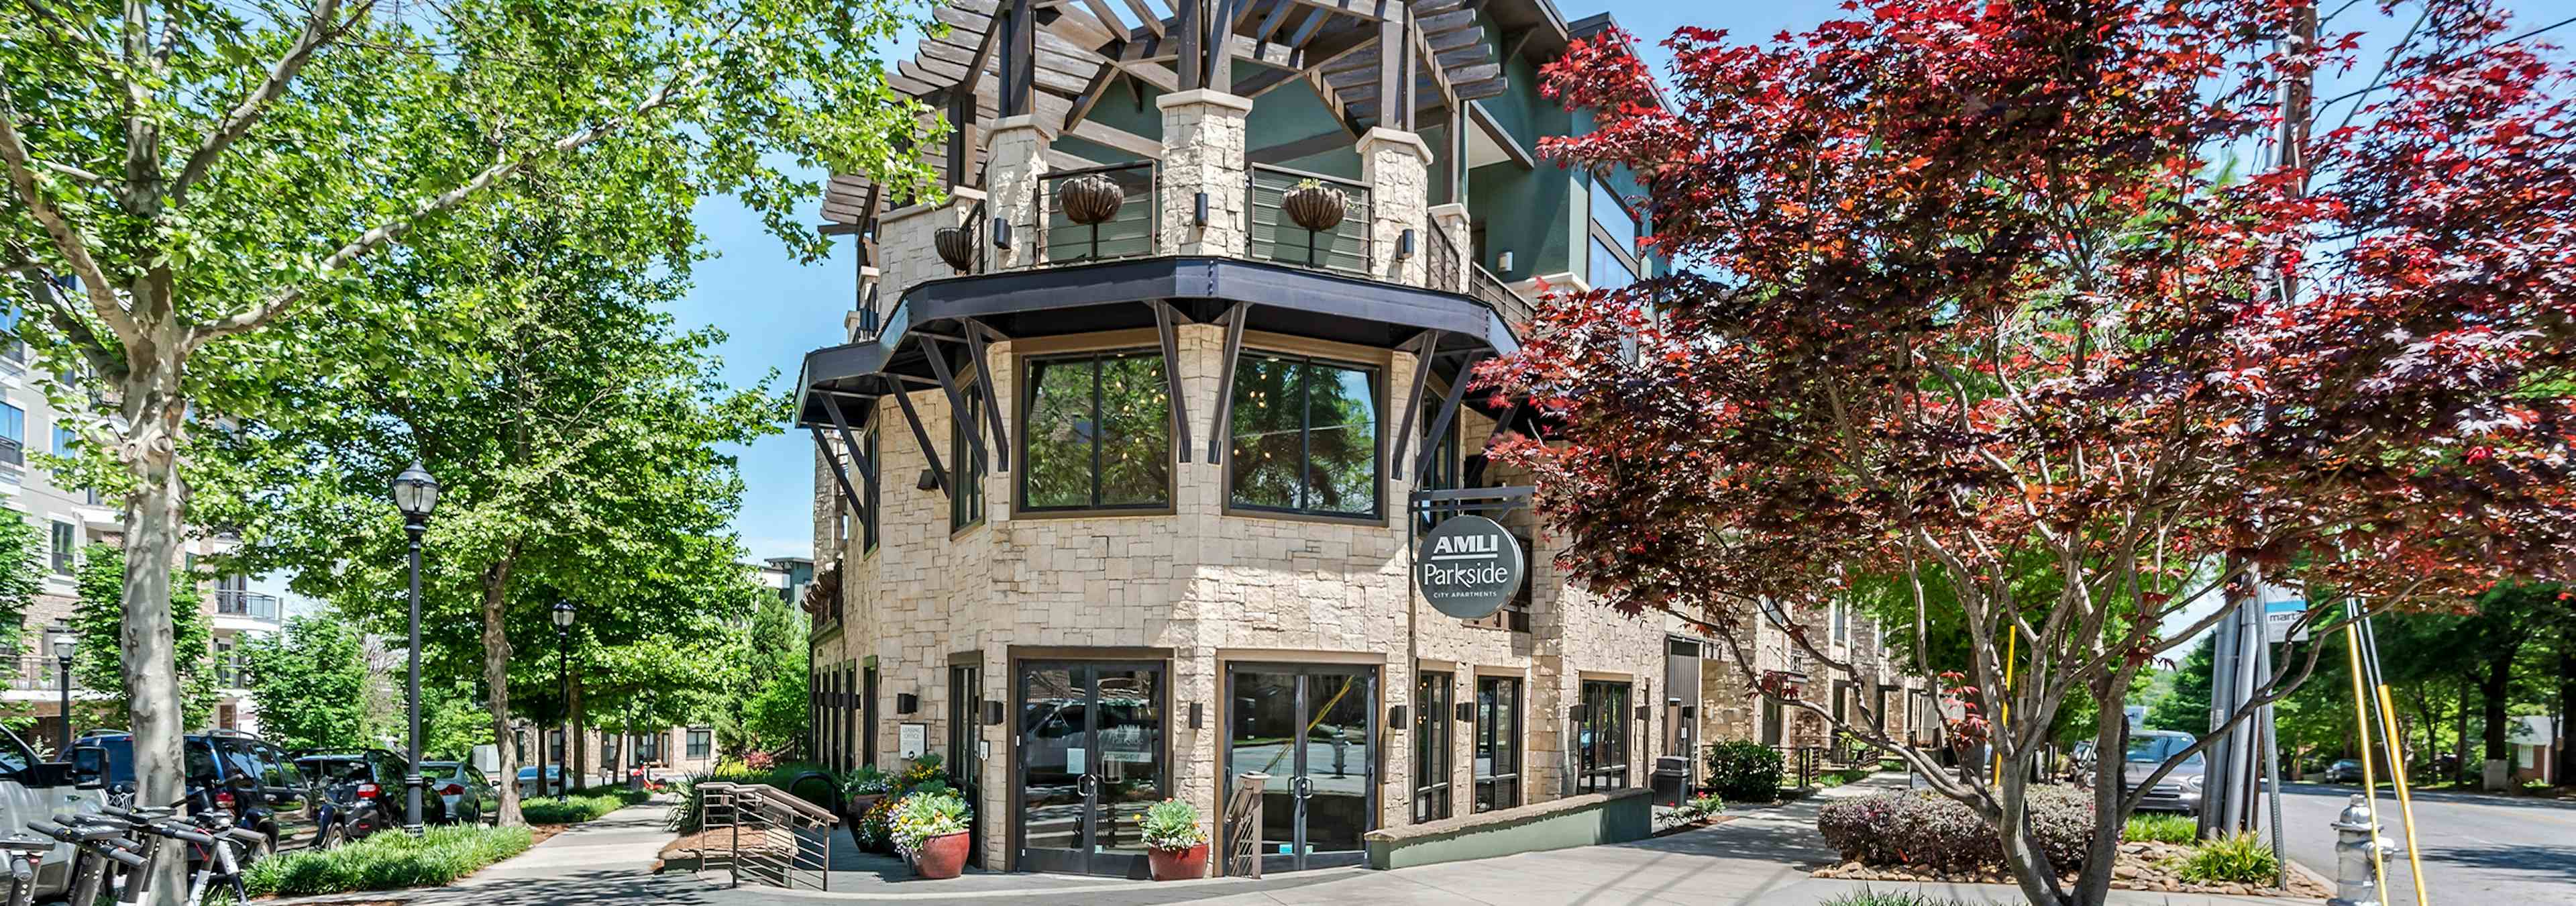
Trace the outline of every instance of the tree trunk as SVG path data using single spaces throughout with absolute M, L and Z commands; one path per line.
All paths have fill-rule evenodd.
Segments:
M 2459 698 L 2455 705 L 2455 764 L 2453 781 L 2462 781 L 2469 778 L 2470 749 L 2467 725 L 2471 690 L 2464 684 L 2461 688 Z
M 486 569 L 483 577 L 482 634 L 485 679 L 489 690 L 489 705 L 499 754 L 498 775 L 501 779 L 497 825 L 507 827 L 524 825 L 516 776 L 517 768 L 515 746 L 511 744 L 510 705 L 507 669 L 513 652 L 506 634 L 504 607 L 509 576 L 518 547 L 514 542 L 499 561 Z M 544 743 L 541 729 L 537 741 L 541 754 Z M 542 768 L 538 782 L 543 783 Z
M 2483 734 L 2485 759 L 2490 761 L 2508 759 L 2507 709 L 2513 657 L 2509 654 L 2489 661 L 2485 675 L 2480 680 L 2484 725 Z
M 172 603 L 174 569 L 178 564 L 187 491 L 176 462 L 177 435 L 186 406 L 162 384 L 176 385 L 177 365 L 153 362 L 128 349 L 138 366 L 119 387 L 128 426 L 119 454 L 138 483 L 125 504 L 126 537 L 121 670 L 129 704 L 139 804 L 158 806 L 180 802 L 186 795 L 182 742 L 184 715 L 177 675 Z M 184 861 L 177 841 L 151 837 L 159 848 L 148 890 L 151 906 L 179 906 L 185 889 Z
M 590 761 L 586 722 L 582 705 L 584 685 L 577 671 L 570 684 L 570 693 L 568 719 L 570 730 L 567 735 L 568 754 L 567 759 L 573 767 L 567 777 L 566 784 L 568 788 L 577 789 L 584 784 Z

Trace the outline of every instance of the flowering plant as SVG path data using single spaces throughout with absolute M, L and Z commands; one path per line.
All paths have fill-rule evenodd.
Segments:
M 1143 841 L 1149 849 L 1169 851 L 1187 850 L 1205 843 L 1207 838 L 1199 823 L 1199 817 L 1192 804 L 1176 799 L 1168 798 L 1152 805 L 1134 819 L 1141 827 Z
M 891 834 L 895 848 L 908 859 L 914 858 L 925 841 L 938 837 L 967 832 L 970 826 L 971 808 L 958 793 L 943 786 L 926 788 L 904 796 L 892 811 Z
M 891 791 L 892 780 L 885 772 L 871 764 L 862 766 L 846 774 L 842 779 L 842 787 L 845 795 L 883 794 Z

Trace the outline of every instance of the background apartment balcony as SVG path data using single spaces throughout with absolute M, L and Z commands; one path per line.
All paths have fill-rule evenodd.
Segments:
M 280 602 L 277 596 L 240 589 L 218 589 L 213 592 L 217 628 L 264 630 L 276 628 L 281 623 Z

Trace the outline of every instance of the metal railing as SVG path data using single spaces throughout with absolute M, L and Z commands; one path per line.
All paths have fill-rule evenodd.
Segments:
M 279 599 L 273 595 L 240 589 L 218 589 L 213 592 L 217 615 L 240 616 L 274 623 L 280 619 Z
M 1427 288 L 1449 292 L 1461 292 L 1462 264 L 1459 251 L 1447 232 L 1435 220 L 1428 229 L 1429 239 L 1427 246 L 1426 266 L 1428 270 Z
M 1154 255 L 1158 252 L 1159 175 L 1155 161 L 1146 161 L 1047 173 L 1037 181 L 1037 190 L 1043 197 L 1044 222 L 1038 232 L 1038 260 L 1041 265 L 1068 264 Z M 1078 224 L 1067 215 L 1062 193 L 1076 181 L 1091 177 L 1105 178 L 1123 190 L 1123 198 L 1109 220 L 1094 224 Z
M 731 876 L 732 887 L 740 887 L 747 875 L 754 883 L 792 889 L 809 877 L 812 889 L 828 890 L 830 835 L 840 822 L 838 815 L 767 784 L 697 783 L 693 790 L 701 820 L 701 840 L 711 844 L 700 849 L 701 869 L 713 870 L 718 860 Z
M 1375 257 L 1370 236 L 1370 187 L 1366 184 L 1326 175 L 1263 165 L 1251 166 L 1247 210 L 1248 256 L 1254 259 L 1347 273 L 1363 277 L 1371 276 Z M 1344 193 L 1346 216 L 1330 230 L 1310 231 L 1293 222 L 1283 208 L 1283 196 L 1309 180 Z
M 10 688 L 14 690 L 25 690 L 57 691 L 62 688 L 60 663 L 54 657 L 42 655 L 20 655 L 15 658 L 14 670 L 10 677 Z M 79 689 L 78 679 L 74 679 L 72 688 Z
M 1518 329 L 1526 327 L 1535 317 L 1534 307 L 1479 264 L 1470 264 L 1469 271 L 1468 295 L 1483 302 L 1501 316 L 1508 326 Z
M 1264 824 L 1263 801 L 1268 774 L 1246 773 L 1236 776 L 1234 789 L 1223 817 L 1223 841 L 1225 856 L 1220 868 L 1222 875 L 1258 879 L 1262 876 L 1263 855 L 1261 848 Z

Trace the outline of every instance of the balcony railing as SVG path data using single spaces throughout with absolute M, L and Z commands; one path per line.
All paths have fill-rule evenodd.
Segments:
M 1039 247 L 1043 264 L 1063 264 L 1151 256 L 1157 253 L 1157 223 L 1160 209 L 1158 172 L 1151 161 L 1048 173 L 1038 181 L 1037 191 L 1043 194 L 1046 220 L 1041 231 Z M 1109 219 L 1093 224 L 1079 224 L 1068 215 L 1065 193 L 1068 188 L 1092 178 L 1105 179 L 1123 191 L 1122 199 Z
M 1372 272 L 1374 259 L 1370 233 L 1370 186 L 1326 175 L 1255 164 L 1251 169 L 1248 209 L 1250 258 L 1347 273 L 1367 278 Z M 1346 216 L 1330 230 L 1310 231 L 1294 223 L 1282 208 L 1283 196 L 1309 180 L 1344 193 Z
M 50 692 L 59 691 L 62 687 L 60 683 L 61 671 L 60 662 L 54 657 L 42 655 L 21 655 L 14 658 L 14 669 L 10 677 L 10 689 L 23 691 L 34 690 Z M 81 688 L 75 678 L 72 688 Z
M 276 596 L 239 589 L 217 589 L 214 593 L 217 614 L 271 622 L 279 621 L 279 600 Z
M 1445 229 L 1434 223 L 1428 231 L 1430 238 L 1426 260 L 1429 288 L 1449 292 L 1460 292 L 1461 264 L 1459 252 Z
M 1470 265 L 1468 295 L 1483 302 L 1491 308 L 1516 330 L 1524 328 L 1534 319 L 1534 307 L 1480 265 Z

